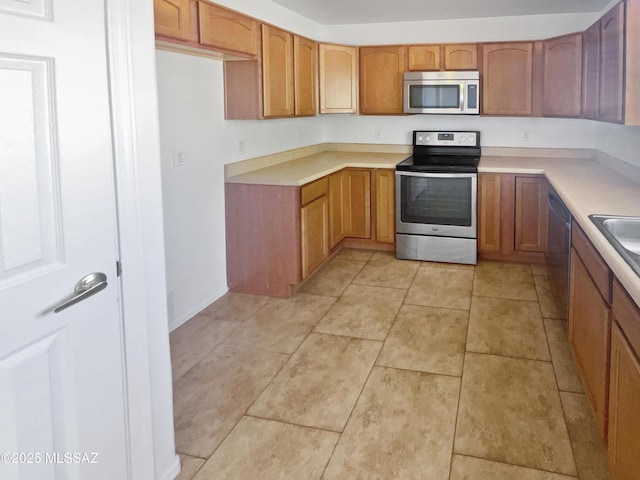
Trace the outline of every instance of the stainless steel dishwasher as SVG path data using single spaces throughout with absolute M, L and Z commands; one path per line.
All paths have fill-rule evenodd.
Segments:
M 548 240 L 546 258 L 547 264 L 551 277 L 555 297 L 566 328 L 569 310 L 569 283 L 571 236 L 571 213 L 555 191 L 551 189 L 548 195 Z

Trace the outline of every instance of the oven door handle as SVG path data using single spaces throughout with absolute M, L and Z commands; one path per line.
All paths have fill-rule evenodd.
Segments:
M 414 172 L 402 170 L 396 170 L 396 176 L 426 177 L 441 178 L 473 178 L 477 177 L 477 173 L 441 173 L 419 172 Z

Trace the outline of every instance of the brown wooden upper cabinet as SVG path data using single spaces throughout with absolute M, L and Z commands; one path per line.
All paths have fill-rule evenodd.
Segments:
M 262 24 L 262 59 L 263 81 L 263 114 L 265 118 L 293 116 L 295 111 L 294 106 L 293 55 L 293 35 L 289 32 L 268 25 Z
M 478 64 L 477 45 L 473 44 L 453 44 L 444 46 L 444 70 L 478 70 Z
M 154 14 L 155 30 L 156 34 L 178 39 L 183 40 L 189 40 L 189 35 L 191 23 L 189 0 L 154 0 Z
M 319 44 L 319 78 L 320 100 L 320 113 L 356 113 L 357 109 L 357 47 L 328 44 Z
M 450 70 L 478 70 L 478 50 L 476 44 L 449 44 L 447 45 L 411 45 L 407 47 L 408 65 L 408 71 L 427 71 Z
M 532 104 L 533 42 L 519 42 L 517 43 L 507 43 L 483 44 L 482 51 L 483 97 L 482 108 L 482 113 L 488 115 L 508 115 L 529 116 L 533 113 Z
M 253 56 L 257 56 L 260 50 L 260 27 L 258 22 L 254 19 L 208 2 L 198 1 L 199 39 L 200 44 Z
M 543 115 L 548 116 L 577 117 L 581 115 L 582 52 L 582 34 L 577 33 L 544 40 L 544 70 L 543 93 Z
M 624 112 L 625 118 L 624 123 L 628 125 L 640 125 L 640 80 L 640 42 L 640 0 L 626 0 L 625 51 L 625 75 L 627 80 L 625 83 L 625 108 Z
M 408 63 L 408 71 L 436 71 L 441 69 L 441 45 L 411 45 L 407 47 Z
M 624 1 L 615 6 L 600 19 L 600 73 L 599 96 L 598 119 L 611 122 L 621 123 L 623 119 L 624 83 Z
M 382 47 L 361 47 L 359 52 L 360 64 L 360 114 L 403 114 L 403 76 L 405 69 L 405 46 L 384 46 Z
M 295 86 L 294 90 L 295 104 L 295 116 L 312 116 L 316 115 L 317 67 L 317 42 L 300 36 L 294 35 L 294 72 Z
M 599 80 L 600 56 L 600 22 L 598 21 L 583 33 L 582 48 L 583 53 L 582 58 L 582 116 L 584 118 L 596 120 L 598 117 Z

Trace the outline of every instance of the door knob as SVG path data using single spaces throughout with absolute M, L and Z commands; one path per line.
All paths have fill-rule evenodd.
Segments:
M 107 277 L 104 273 L 96 272 L 87 275 L 78 281 L 74 289 L 74 296 L 66 300 L 54 308 L 54 313 L 57 313 L 80 302 L 101 291 L 107 287 Z

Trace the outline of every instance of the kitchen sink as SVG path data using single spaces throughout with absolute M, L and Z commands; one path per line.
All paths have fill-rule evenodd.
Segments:
M 590 215 L 589 218 L 594 223 L 616 250 L 625 260 L 640 277 L 640 217 L 630 217 L 603 215 Z

